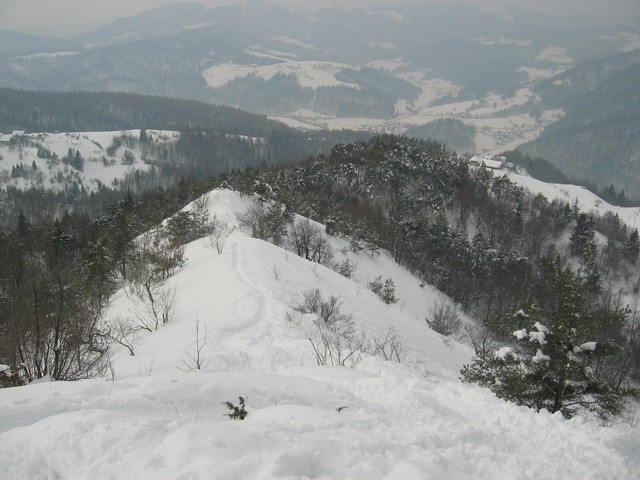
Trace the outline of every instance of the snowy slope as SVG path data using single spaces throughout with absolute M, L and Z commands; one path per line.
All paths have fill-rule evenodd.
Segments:
M 255 76 L 268 81 L 276 75 L 293 75 L 300 86 L 315 89 L 330 86 L 344 86 L 359 89 L 358 85 L 338 80 L 335 75 L 344 69 L 351 68 L 349 65 L 332 62 L 304 61 L 294 61 L 270 55 L 265 55 L 279 62 L 268 65 L 240 65 L 228 63 L 214 66 L 204 70 L 202 74 L 208 86 L 214 88 L 223 86 L 235 79 L 250 76 Z M 258 52 L 249 52 L 255 56 L 265 57 Z
M 144 156 L 139 148 L 128 149 L 124 145 L 117 149 L 113 157 L 107 154 L 107 149 L 116 137 L 124 135 L 139 138 L 140 130 L 127 130 L 125 131 L 85 132 L 28 133 L 23 135 L 23 141 L 28 141 L 30 146 L 21 145 L 0 145 L 0 187 L 13 186 L 19 188 L 42 187 L 46 189 L 61 190 L 75 183 L 89 191 L 94 191 L 100 183 L 110 187 L 113 181 L 121 179 L 137 170 L 146 171 L 151 167 L 143 160 Z M 36 143 L 61 159 L 68 155 L 69 149 L 79 152 L 84 160 L 82 172 L 59 160 L 55 162 L 49 159 L 38 157 Z M 148 134 L 155 140 L 162 142 L 169 142 L 177 140 L 179 133 L 174 131 L 149 130 Z M 12 168 L 22 164 L 29 170 L 26 175 L 15 178 L 11 177 Z M 131 154 L 133 159 L 130 165 L 122 160 L 127 151 Z
M 497 400 L 489 391 L 460 383 L 457 371 L 473 354 L 468 347 L 444 339 L 427 328 L 423 315 L 439 295 L 384 256 L 357 255 L 356 282 L 275 246 L 250 237 L 237 227 L 220 254 L 204 240 L 193 241 L 186 249 L 187 264 L 168 281 L 168 287 L 175 286 L 180 302 L 176 321 L 141 337 L 132 357 L 123 349 L 113 349 L 113 375 L 108 379 L 33 384 L 26 387 L 0 390 L 0 478 L 187 479 L 353 478 L 360 479 L 633 478 L 640 465 L 640 440 L 637 429 L 623 423 L 606 428 L 579 418 L 566 421 L 561 416 L 535 412 Z M 293 323 L 285 320 L 285 313 L 300 300 L 302 290 L 318 287 L 324 295 L 340 295 L 343 312 L 352 314 L 360 330 L 379 337 L 392 325 L 405 343 L 410 366 L 367 357 L 355 368 L 317 366 L 307 336 L 313 327 L 308 315 Z M 211 212 L 229 224 L 237 224 L 235 213 L 244 211 L 253 200 L 228 191 L 213 191 L 208 197 Z M 207 328 L 208 338 L 203 354 L 210 361 L 204 371 L 186 372 L 179 369 L 186 353 L 195 347 L 195 320 Z M 394 279 L 400 301 L 388 307 L 362 285 L 377 275 Z M 138 307 L 121 291 L 114 298 L 108 317 L 132 316 Z M 246 396 L 248 415 L 242 422 L 225 418 L 224 400 L 237 404 L 238 396 Z M 339 259 L 345 241 L 331 238 Z
M 620 219 L 626 223 L 630 227 L 640 229 L 640 208 L 636 207 L 621 207 L 612 205 L 599 197 L 584 187 L 580 186 L 565 184 L 556 184 L 543 182 L 527 175 L 519 174 L 508 172 L 507 175 L 513 182 L 536 194 L 539 193 L 546 197 L 549 201 L 556 199 L 572 203 L 576 202 L 583 211 L 592 211 L 602 215 L 608 211 L 619 215 Z M 501 171 L 495 173 L 502 176 L 505 172 Z

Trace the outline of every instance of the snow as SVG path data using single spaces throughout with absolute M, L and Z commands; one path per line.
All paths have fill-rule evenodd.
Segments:
M 537 60 L 542 61 L 550 62 L 556 64 L 567 64 L 574 63 L 576 59 L 574 59 L 567 54 L 567 48 L 555 46 L 551 46 L 544 49 L 536 58 Z
M 518 340 L 523 340 L 527 338 L 528 336 L 527 330 L 526 329 L 522 329 L 520 330 L 514 331 L 513 334 Z
M 376 69 L 385 70 L 389 72 L 393 72 L 399 69 L 409 66 L 402 57 L 398 57 L 393 59 L 387 59 L 372 61 L 366 64 L 366 66 L 372 68 Z
M 418 98 L 412 101 L 401 98 L 396 101 L 394 115 L 387 118 L 333 118 L 311 110 L 304 113 L 295 110 L 277 118 L 288 125 L 308 131 L 310 125 L 321 128 L 362 130 L 383 133 L 404 133 L 411 127 L 424 125 L 440 119 L 457 119 L 476 128 L 475 145 L 469 151 L 498 153 L 516 148 L 523 143 L 534 140 L 546 127 L 562 118 L 565 113 L 560 109 L 543 110 L 535 118 L 529 113 L 513 114 L 514 109 L 539 104 L 540 99 L 529 86 L 523 86 L 508 98 L 490 91 L 484 98 L 472 100 L 456 99 L 461 87 L 447 80 L 433 76 L 431 70 L 406 71 L 407 64 L 402 57 L 384 58 L 369 61 L 366 66 L 387 71 L 419 88 Z M 300 86 L 312 89 L 343 86 L 359 89 L 359 85 L 339 80 L 335 76 L 342 70 L 353 67 L 340 63 L 321 61 L 300 61 L 290 53 L 267 50 L 257 44 L 245 52 L 256 57 L 256 65 L 225 63 L 213 66 L 201 72 L 210 88 L 221 88 L 236 79 L 252 76 L 268 80 L 279 74 L 294 76 Z M 556 63 L 548 69 L 525 67 L 519 68 L 533 79 L 544 78 L 558 73 L 568 67 L 561 63 Z M 545 58 L 560 59 L 559 53 L 553 49 L 540 54 Z M 372 48 L 393 49 L 394 45 L 382 43 L 378 44 L 371 43 Z M 477 41 L 511 42 L 510 38 L 480 39 Z M 299 41 L 286 37 L 276 37 L 281 41 L 292 44 Z M 435 104 L 440 99 L 451 96 L 447 103 Z M 306 48 L 315 48 L 306 44 L 298 46 Z
M 200 22 L 200 23 L 185 25 L 184 24 L 182 28 L 186 30 L 197 30 L 209 27 L 215 25 L 213 22 Z
M 529 81 L 534 81 L 538 80 L 547 79 L 557 75 L 565 70 L 562 68 L 547 69 L 527 67 L 520 67 L 517 71 L 523 72 L 527 74 Z
M 583 351 L 595 351 L 597 344 L 597 342 L 592 342 L 594 341 L 590 342 L 587 342 L 580 345 L 580 350 Z
M 541 349 L 537 349 L 536 353 L 531 359 L 533 363 L 543 363 L 548 361 L 552 358 L 551 357 L 544 354 Z
M 281 122 L 290 127 L 302 130 L 307 130 L 314 131 L 321 130 L 321 127 L 303 121 L 297 120 L 293 118 L 272 116 L 270 116 L 267 118 Z
M 529 341 L 532 342 L 537 341 L 540 346 L 547 344 L 546 336 L 549 332 L 548 328 L 538 322 L 533 325 L 539 331 L 535 332 L 533 331 L 529 332 Z
M 409 23 L 409 19 L 403 15 L 397 12 L 393 11 L 385 11 L 380 13 L 383 15 L 389 18 L 398 23 Z
M 627 42 L 620 50 L 624 52 L 629 52 L 640 49 L 640 34 L 636 33 L 625 33 L 627 32 L 618 34 Z
M 630 424 L 616 424 L 606 428 L 578 417 L 571 420 L 501 401 L 485 388 L 459 382 L 459 368 L 472 358 L 471 348 L 430 331 L 424 319 L 430 305 L 442 295 L 394 263 L 386 251 L 377 257 L 340 250 L 349 242 L 329 238 L 339 260 L 346 255 L 358 261 L 355 282 L 275 246 L 249 237 L 235 217 L 253 203 L 250 197 L 219 190 L 208 194 L 208 205 L 219 221 L 236 227 L 220 255 L 204 238 L 186 246 L 187 263 L 166 283 L 177 290 L 180 301 L 177 320 L 141 337 L 132 357 L 122 348 L 111 351 L 112 369 L 108 377 L 75 382 L 48 382 L 0 390 L 0 479 L 81 478 L 104 479 L 123 478 L 212 478 L 290 479 L 294 478 L 439 479 L 553 478 L 574 479 L 633 478 L 640 467 L 640 437 Z M 325 296 L 340 295 L 343 312 L 353 315 L 358 329 L 379 337 L 392 326 L 406 345 L 408 360 L 405 365 L 367 356 L 354 368 L 316 365 L 307 336 L 313 320 L 306 314 L 296 322 L 285 321 L 285 314 L 307 288 L 319 288 Z M 210 361 L 206 370 L 187 372 L 178 369 L 187 351 L 195 346 L 194 329 L 196 317 L 209 334 L 203 353 Z M 365 285 L 377 275 L 393 279 L 400 302 L 385 306 Z M 139 307 L 121 290 L 113 299 L 107 317 L 132 316 Z M 237 404 L 239 395 L 246 398 L 247 418 L 242 421 L 231 421 L 222 402 Z M 536 445 L 536 462 L 531 462 L 531 445 Z
M 494 357 L 501 360 L 505 361 L 510 357 L 517 358 L 517 355 L 511 347 L 502 347 L 495 352 Z
M 208 86 L 212 88 L 219 88 L 236 79 L 254 76 L 268 80 L 279 74 L 295 76 L 300 86 L 314 89 L 327 86 L 344 86 L 359 89 L 358 85 L 337 80 L 335 76 L 340 70 L 353 67 L 333 62 L 309 61 L 295 61 L 283 59 L 283 61 L 268 65 L 242 65 L 227 63 L 213 66 L 203 71 L 202 75 L 206 81 Z
M 539 322 L 535 322 L 534 327 L 535 328 L 540 332 L 543 333 L 550 333 L 549 329 L 545 326 L 543 325 Z
M 489 37 L 480 37 L 469 40 L 470 42 L 476 44 L 489 46 L 500 45 L 514 45 L 522 47 L 528 47 L 532 45 L 532 42 L 528 40 L 522 40 L 514 39 L 503 37 L 497 37 L 493 38 Z
M 274 40 L 278 40 L 286 44 L 298 46 L 309 50 L 316 50 L 319 48 L 314 45 L 298 40 L 285 36 L 277 36 L 279 37 L 274 37 Z

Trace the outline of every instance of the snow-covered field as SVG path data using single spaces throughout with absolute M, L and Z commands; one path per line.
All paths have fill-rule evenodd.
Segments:
M 112 157 L 106 151 L 116 137 L 124 135 L 139 138 L 140 130 L 120 131 L 68 133 L 28 133 L 21 136 L 31 144 L 0 145 L 0 188 L 15 186 L 19 188 L 40 187 L 55 190 L 61 190 L 75 183 L 89 191 L 95 190 L 99 183 L 110 187 L 115 180 L 121 179 L 136 170 L 147 171 L 150 167 L 145 161 L 145 156 L 139 148 L 128 148 L 124 145 L 115 150 Z M 154 141 L 169 142 L 177 140 L 179 133 L 174 131 L 148 130 L 147 132 Z M 81 171 L 61 161 L 71 150 L 79 152 L 84 161 Z M 36 143 L 58 157 L 57 161 L 39 157 Z M 26 174 L 12 178 L 12 169 L 22 164 L 26 170 Z M 130 156 L 128 162 L 125 158 L 125 154 Z
M 440 294 L 395 264 L 385 252 L 378 257 L 339 251 L 348 243 L 330 238 L 338 259 L 348 255 L 359 263 L 354 282 L 271 244 L 252 238 L 237 225 L 236 214 L 245 210 L 253 200 L 228 191 L 214 191 L 207 196 L 211 211 L 218 219 L 236 227 L 220 255 L 205 239 L 187 245 L 187 263 L 166 283 L 178 293 L 179 303 L 176 320 L 154 332 L 141 335 L 132 357 L 123 348 L 112 350 L 112 371 L 108 377 L 75 382 L 46 382 L 0 391 L 0 478 L 19 479 L 71 478 L 76 479 L 314 479 L 635 479 L 640 468 L 640 434 L 625 421 L 606 428 L 578 417 L 568 421 L 558 415 L 539 413 L 498 400 L 490 391 L 459 382 L 458 369 L 473 356 L 470 347 L 444 338 L 429 329 L 423 318 Z M 342 313 L 352 314 L 359 330 L 380 339 L 392 326 L 406 346 L 406 365 L 366 356 L 356 368 L 317 366 L 308 337 L 314 329 L 310 314 L 288 322 L 284 316 L 301 298 L 301 291 L 318 287 L 325 296 L 340 296 Z M 387 306 L 364 286 L 378 275 L 394 280 L 399 303 Z M 196 349 L 195 322 L 208 336 L 202 353 L 208 366 L 202 371 L 185 371 L 183 360 Z M 133 317 L 138 306 L 121 290 L 113 299 L 108 318 Z M 248 414 L 244 421 L 229 420 L 224 402 L 238 403 L 238 396 L 245 396 Z
M 240 65 L 229 63 L 214 66 L 205 70 L 202 74 L 209 87 L 215 88 L 220 87 L 237 78 L 243 78 L 249 76 L 255 76 L 268 81 L 276 75 L 292 75 L 296 77 L 299 84 L 303 87 L 315 89 L 326 86 L 343 86 L 358 89 L 358 85 L 340 81 L 335 76 L 338 72 L 346 68 L 352 68 L 347 65 L 330 62 L 308 61 L 291 61 L 285 57 L 281 58 L 267 53 L 267 56 L 279 62 L 268 65 Z M 264 53 L 250 51 L 251 55 L 265 57 Z

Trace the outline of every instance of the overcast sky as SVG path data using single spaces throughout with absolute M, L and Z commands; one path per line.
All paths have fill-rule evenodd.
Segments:
M 199 3 L 211 6 L 238 2 L 238 0 L 0 0 L 0 30 L 9 30 L 51 36 L 68 37 L 74 34 L 92 30 L 122 16 L 130 16 L 155 7 L 172 3 Z M 518 5 L 533 8 L 559 12 L 581 12 L 609 22 L 613 19 L 623 20 L 632 15 L 640 15 L 640 0 L 465 0 L 492 6 Z M 440 0 L 265 0 L 269 3 L 283 5 L 319 5 L 334 4 L 344 6 L 394 5 L 412 3 L 429 3 Z M 464 0 L 444 0 L 450 2 Z

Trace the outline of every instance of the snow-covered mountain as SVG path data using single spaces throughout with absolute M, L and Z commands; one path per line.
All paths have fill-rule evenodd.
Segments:
M 176 298 L 173 321 L 152 332 L 140 333 L 130 343 L 134 356 L 126 347 L 113 347 L 108 377 L 74 382 L 43 382 L 0 391 L 0 476 L 4 478 L 167 478 L 260 478 L 475 479 L 518 478 L 632 479 L 640 467 L 640 440 L 636 427 L 622 421 L 607 428 L 579 417 L 570 420 L 503 402 L 488 391 L 459 381 L 459 368 L 473 356 L 470 347 L 439 335 L 429 329 L 424 316 L 442 295 L 400 267 L 384 252 L 378 257 L 351 252 L 346 241 L 330 236 L 329 241 L 338 261 L 348 258 L 358 265 L 351 279 L 264 241 L 252 238 L 237 219 L 255 200 L 227 190 L 214 190 L 205 196 L 210 214 L 232 231 L 221 249 L 205 238 L 189 243 L 185 250 L 186 263 L 162 286 Z M 317 333 L 313 315 L 294 312 L 304 293 L 317 288 L 325 298 L 340 297 L 340 312 L 351 317 L 356 331 L 372 342 L 395 335 L 402 363 L 384 360 L 384 355 L 365 354 L 355 367 L 318 366 L 311 341 Z M 121 289 L 112 299 L 106 322 L 133 321 L 144 316 L 144 307 L 129 290 Z M 388 306 L 366 287 L 379 274 L 394 281 L 399 302 Z M 247 415 L 243 421 L 231 421 L 225 401 L 239 407 L 241 397 L 245 398 Z
M 124 91 L 194 99 L 232 106 L 280 119 L 295 127 L 314 129 L 319 127 L 365 129 L 398 133 L 445 119 L 455 119 L 472 129 L 463 142 L 456 142 L 452 131 L 440 139 L 456 150 L 505 150 L 536 138 L 544 128 L 564 117 L 564 107 L 547 105 L 534 88 L 543 80 L 552 79 L 583 62 L 637 49 L 640 33 L 635 23 L 596 28 L 583 17 L 576 19 L 511 7 L 497 12 L 477 4 L 386 5 L 367 8 L 284 8 L 256 1 L 207 8 L 196 4 L 175 4 L 115 21 L 99 29 L 64 40 L 20 36 L 0 31 L 3 46 L 0 50 L 0 86 L 50 90 Z

